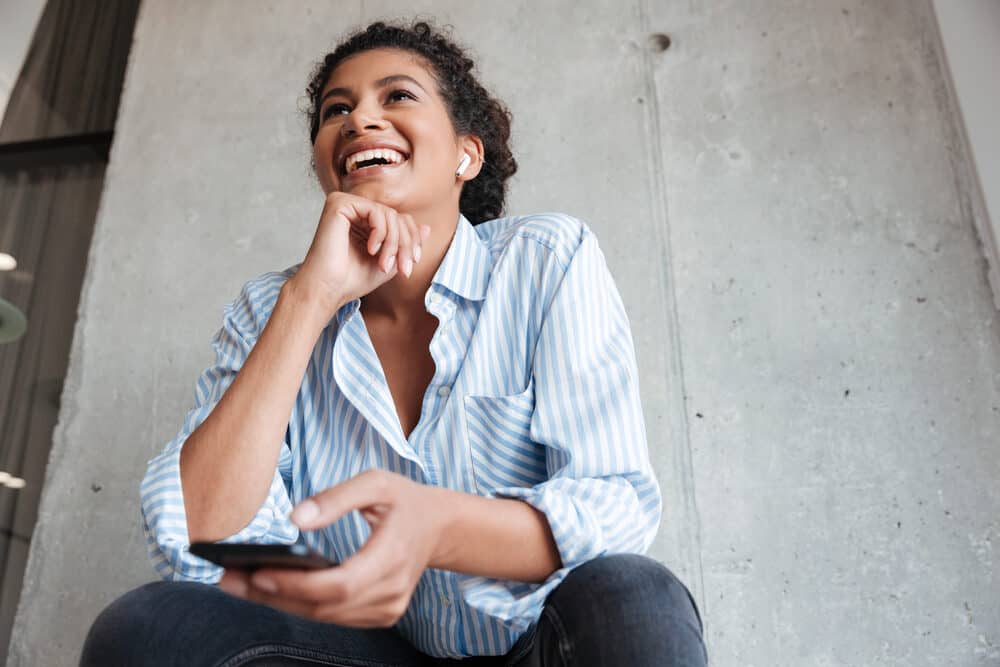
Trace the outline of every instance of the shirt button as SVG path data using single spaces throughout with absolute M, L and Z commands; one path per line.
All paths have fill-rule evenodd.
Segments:
M 446 606 L 450 606 L 452 602 L 450 597 L 444 594 L 441 594 L 441 600 L 442 604 Z
M 450 393 L 451 389 L 447 386 L 440 386 L 437 391 L 438 395 L 442 397 L 447 397 Z

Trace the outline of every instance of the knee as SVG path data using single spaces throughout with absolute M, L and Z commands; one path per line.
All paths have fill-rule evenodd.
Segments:
M 618 637 L 628 635 L 636 639 L 651 638 L 661 641 L 671 634 L 680 643 L 703 645 L 703 626 L 696 604 L 688 589 L 672 571 L 652 558 L 633 554 L 614 554 L 597 558 L 575 568 L 552 594 L 549 601 L 563 624 L 572 627 L 575 633 Z
M 83 646 L 80 665 L 131 664 L 141 649 L 157 642 L 155 634 L 171 627 L 169 613 L 190 614 L 193 607 L 185 604 L 185 599 L 197 605 L 196 597 L 213 587 L 193 582 L 171 582 L 157 581 L 140 586 L 120 596 L 101 611 L 91 626 Z
M 104 608 L 95 620 L 91 627 L 88 639 L 102 640 L 110 634 L 116 634 L 127 633 L 135 629 L 133 625 L 141 627 L 146 624 L 145 615 L 156 606 L 149 603 L 155 600 L 165 582 L 152 582 L 134 589 L 120 596 Z

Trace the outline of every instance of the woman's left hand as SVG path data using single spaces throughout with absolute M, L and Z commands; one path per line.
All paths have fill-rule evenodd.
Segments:
M 358 509 L 371 527 L 369 539 L 357 552 L 338 566 L 320 570 L 260 569 L 253 572 L 229 569 L 224 574 L 218 586 L 228 593 L 315 620 L 353 627 L 388 627 L 394 625 L 404 613 L 421 575 L 435 557 L 441 541 L 441 489 L 417 483 L 402 475 L 373 468 L 311 497 L 298 505 L 290 518 L 304 530 L 314 530 L 330 524 L 351 510 Z

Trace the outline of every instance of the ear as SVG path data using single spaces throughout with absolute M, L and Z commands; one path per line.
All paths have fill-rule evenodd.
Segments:
M 457 177 L 460 181 L 470 181 L 477 177 L 482 168 L 485 152 L 482 140 L 477 135 L 463 135 L 460 139 L 459 144 L 460 150 L 457 156 L 456 163 L 456 168 L 462 158 L 463 153 L 467 153 L 471 157 L 471 162 L 462 175 Z

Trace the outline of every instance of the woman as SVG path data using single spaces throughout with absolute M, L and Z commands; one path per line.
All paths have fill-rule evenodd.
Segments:
M 560 213 L 502 217 L 506 181 L 517 168 L 508 146 L 510 113 L 473 78 L 473 64 L 456 45 L 421 21 L 407 28 L 378 22 L 349 37 L 317 67 L 309 87 L 313 168 L 327 198 L 313 241 L 302 264 L 248 281 L 213 340 L 218 359 L 198 380 L 195 405 L 178 436 L 150 463 L 140 491 L 151 560 L 163 580 L 131 591 L 101 612 L 84 647 L 83 664 L 268 664 L 393 665 L 446 664 L 472 656 L 472 663 L 522 665 L 702 665 L 705 661 L 700 617 L 686 588 L 665 567 L 644 556 L 660 521 L 661 493 L 649 465 L 632 340 L 625 311 L 594 236 L 584 222 Z M 304 543 L 341 565 L 316 571 L 262 569 L 252 572 L 222 569 L 187 552 L 193 541 Z

